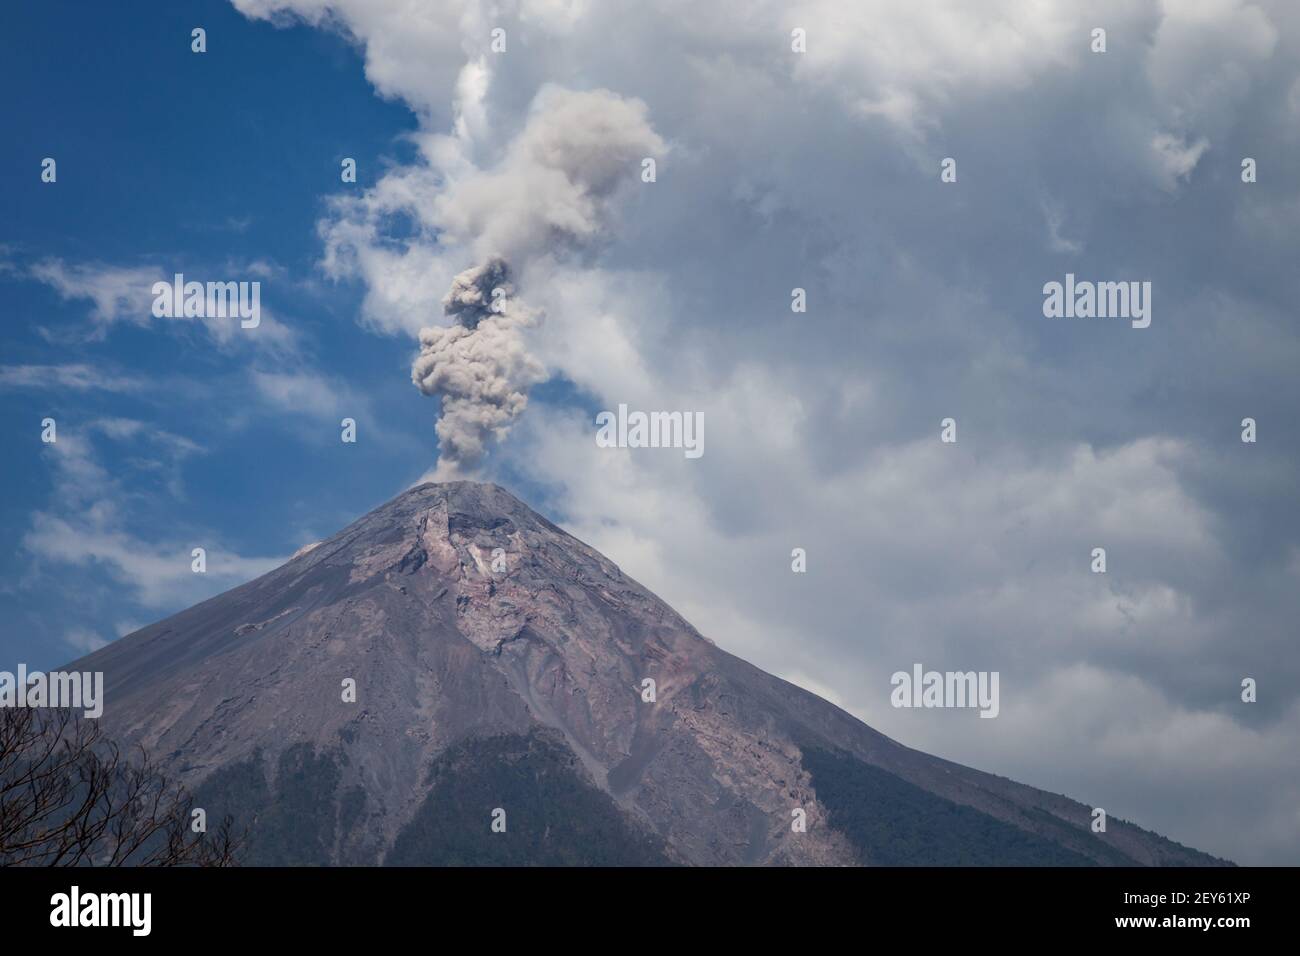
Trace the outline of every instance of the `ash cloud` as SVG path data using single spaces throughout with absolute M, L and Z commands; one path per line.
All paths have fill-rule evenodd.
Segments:
M 472 472 L 482 461 L 490 442 L 502 440 L 526 407 L 528 389 L 545 378 L 545 367 L 527 351 L 523 332 L 537 323 L 539 314 L 514 298 L 508 268 L 503 259 L 494 257 L 457 275 L 442 302 L 444 313 L 455 322 L 449 326 L 425 328 L 420 331 L 420 352 L 412 366 L 412 381 L 424 394 L 442 396 L 442 414 L 435 428 L 439 441 L 439 462 L 434 474 L 438 481 Z
M 508 279 L 508 268 L 501 258 L 493 258 L 482 265 L 465 270 L 454 277 L 450 288 L 442 302 L 444 313 L 466 329 L 475 330 L 482 320 L 493 316 L 492 289 L 500 289 L 503 297 L 513 291 Z M 497 307 L 504 311 L 503 304 Z
M 575 91 L 547 85 L 535 96 L 525 126 L 509 144 L 501 161 L 494 168 L 462 172 L 435 198 L 432 212 L 439 231 L 451 239 L 470 244 L 480 260 L 500 255 L 521 269 L 525 259 L 557 251 L 589 249 L 605 233 L 620 186 L 639 181 L 641 159 L 666 154 L 668 146 L 649 124 L 646 103 L 605 90 Z
M 448 243 L 470 248 L 481 262 L 455 276 L 441 304 L 452 325 L 419 330 L 420 352 L 412 368 L 412 380 L 425 394 L 442 396 L 442 414 L 436 426 L 440 453 L 435 479 L 472 473 L 482 461 L 491 442 L 502 440 L 526 407 L 529 387 L 545 379 L 545 366 L 528 352 L 523 331 L 535 325 L 540 314 L 515 298 L 507 259 L 520 269 L 544 257 L 596 248 L 608 222 L 619 186 L 638 180 L 642 157 L 665 153 L 666 145 L 650 126 L 645 103 L 604 90 L 574 91 L 548 85 L 537 94 L 526 122 L 495 169 L 463 171 L 432 200 L 432 220 Z

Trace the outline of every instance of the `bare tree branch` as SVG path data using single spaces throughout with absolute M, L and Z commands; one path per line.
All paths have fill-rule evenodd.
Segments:
M 236 834 L 233 819 L 227 816 L 209 833 L 192 831 L 193 800 L 182 786 L 170 782 L 142 749 L 130 760 L 100 730 L 98 724 L 63 709 L 0 708 L 0 865 L 79 866 L 233 866 L 242 838 Z

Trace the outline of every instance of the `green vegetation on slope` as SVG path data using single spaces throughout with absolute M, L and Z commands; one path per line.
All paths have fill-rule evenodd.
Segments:
M 338 812 L 335 796 L 341 774 L 335 758 L 327 753 L 318 754 L 307 744 L 294 744 L 280 755 L 273 789 L 268 783 L 262 753 L 217 771 L 198 788 L 195 803 L 216 812 L 233 814 L 239 826 L 249 828 L 240 857 L 242 864 L 252 866 L 329 865 L 334 853 Z M 344 795 L 344 817 L 351 823 L 358 814 L 354 795 Z
M 863 863 L 885 866 L 1088 866 L 1092 861 L 1071 850 L 967 806 L 960 805 L 930 793 L 889 772 L 863 762 L 848 754 L 813 748 L 803 748 L 803 767 L 809 772 L 820 803 L 827 809 L 830 825 L 844 834 L 858 851 Z
M 611 798 L 584 780 L 576 758 L 562 742 L 540 732 L 468 740 L 442 754 L 431 769 L 425 798 L 386 856 L 385 863 L 396 866 L 565 865 L 639 866 L 667 864 L 658 839 L 631 827 Z M 315 866 L 336 863 L 375 863 L 378 858 L 377 834 L 365 831 L 366 794 L 358 787 L 340 789 L 342 752 L 317 752 L 307 744 L 297 744 L 282 753 L 270 777 L 262 753 L 217 771 L 199 787 L 195 803 L 208 809 L 209 815 L 230 813 L 247 835 L 239 860 L 252 866 Z M 491 832 L 491 812 L 498 807 L 506 810 L 506 833 Z
M 431 769 L 429 794 L 386 857 L 386 865 L 503 866 L 637 866 L 666 864 L 656 838 L 633 830 L 610 797 L 583 780 L 574 754 L 558 741 L 535 731 L 527 736 L 506 735 L 468 740 L 444 753 Z M 506 832 L 497 834 L 490 830 L 494 808 L 506 810 Z

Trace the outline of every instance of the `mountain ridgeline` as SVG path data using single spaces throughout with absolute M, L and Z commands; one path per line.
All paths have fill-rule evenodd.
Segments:
M 618 567 L 493 484 L 456 482 L 419 485 L 266 575 L 134 633 L 72 665 L 105 672 L 105 728 L 121 742 L 141 745 L 193 792 L 212 820 L 230 813 L 248 834 L 242 862 L 252 865 L 1208 865 L 1222 862 L 1112 817 L 1105 833 L 1092 833 L 1089 806 L 927 755 L 890 740 L 840 709 L 717 648 Z M 645 678 L 655 680 L 655 701 L 641 697 Z M 794 810 L 804 811 L 806 830 L 791 826 Z

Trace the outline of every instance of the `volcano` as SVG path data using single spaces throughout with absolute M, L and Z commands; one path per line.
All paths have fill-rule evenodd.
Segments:
M 418 485 L 268 574 L 103 647 L 70 667 L 105 673 L 103 728 L 122 743 L 141 746 L 193 792 L 210 820 L 230 814 L 246 833 L 245 863 L 259 865 L 1202 865 L 1224 863 L 1112 816 L 1104 833 L 1093 833 L 1091 806 L 911 750 L 820 698 L 724 652 L 610 561 L 493 484 L 453 482 Z

